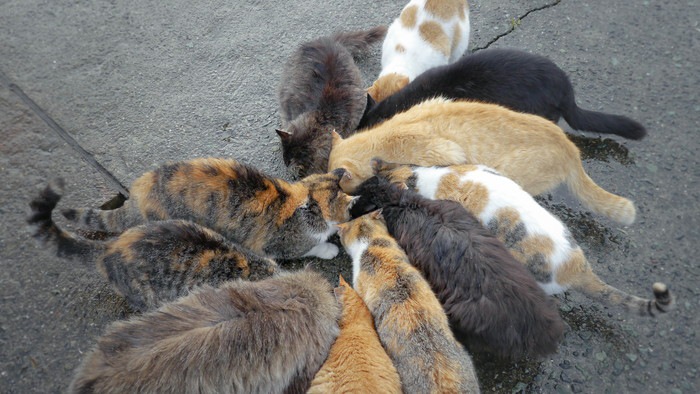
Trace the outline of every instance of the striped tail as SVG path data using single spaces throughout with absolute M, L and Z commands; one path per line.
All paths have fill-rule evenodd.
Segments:
M 97 231 L 113 233 L 121 233 L 127 229 L 145 223 L 138 210 L 133 209 L 133 198 L 126 201 L 123 206 L 113 210 L 107 210 L 87 208 L 71 209 L 66 209 L 60 210 L 64 217 L 70 221 L 75 222 L 83 229 Z
M 606 191 L 596 184 L 586 173 L 579 161 L 575 168 L 569 175 L 567 182 L 569 189 L 582 203 L 587 208 L 596 213 L 606 216 L 615 221 L 624 225 L 631 225 L 635 220 L 636 214 L 636 210 L 633 202 L 628 199 L 621 197 Z
M 61 198 L 63 191 L 63 180 L 59 178 L 51 182 L 41 191 L 39 195 L 30 202 L 31 213 L 27 220 L 32 232 L 32 236 L 43 245 L 55 247 L 56 256 L 80 261 L 87 265 L 93 265 L 97 257 L 106 249 L 103 242 L 89 240 L 60 229 L 52 219 L 52 212 Z

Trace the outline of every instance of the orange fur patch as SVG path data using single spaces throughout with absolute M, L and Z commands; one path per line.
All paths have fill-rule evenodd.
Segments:
M 398 43 L 395 47 L 396 52 L 399 53 L 403 53 L 407 50 L 406 49 L 403 45 L 399 44 Z
M 368 94 L 377 102 L 381 101 L 399 91 L 409 83 L 409 78 L 403 75 L 395 73 L 389 73 L 378 78 L 368 90 Z
M 464 12 L 463 8 L 464 6 L 464 1 L 446 0 L 427 0 L 424 7 L 426 11 L 444 20 L 449 20 L 456 16 L 462 15 Z
M 432 21 L 426 21 L 419 26 L 419 32 L 420 36 L 434 48 L 446 56 L 450 56 L 450 40 L 449 38 L 439 23 Z
M 418 7 L 417 5 L 413 5 L 403 9 L 401 13 L 399 18 L 403 27 L 407 28 L 411 28 L 415 26 L 417 21 L 417 17 Z

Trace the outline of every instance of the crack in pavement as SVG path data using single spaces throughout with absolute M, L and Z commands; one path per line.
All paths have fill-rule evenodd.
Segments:
M 520 25 L 521 21 L 532 13 L 554 7 L 555 6 L 561 3 L 562 0 L 557 0 L 553 2 L 527 11 L 527 12 L 520 16 L 511 20 L 511 27 L 505 32 L 498 35 L 487 43 L 487 44 L 481 47 L 473 48 L 472 53 L 485 49 L 489 47 L 503 37 L 508 35 L 514 31 Z

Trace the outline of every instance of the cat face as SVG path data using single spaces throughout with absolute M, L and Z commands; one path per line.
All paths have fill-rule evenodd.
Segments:
M 327 222 L 341 223 L 350 220 L 350 209 L 353 203 L 357 199 L 348 195 L 341 190 L 340 184 L 349 174 L 341 168 L 325 174 L 317 174 L 309 176 L 299 182 L 307 188 L 309 192 L 309 201 L 312 206 L 319 211 L 321 215 Z
M 342 245 L 346 247 L 360 241 L 377 238 L 378 237 L 388 237 L 388 232 L 380 209 L 361 216 L 351 221 L 338 225 L 339 229 L 338 232 Z
M 299 117 L 292 122 L 286 130 L 277 129 L 276 131 L 281 140 L 284 162 L 294 177 L 304 177 L 310 174 L 321 173 L 325 172 L 328 166 L 328 157 L 330 153 L 331 143 L 331 137 L 329 131 L 325 128 L 320 126 L 319 122 L 312 116 L 306 114 Z
M 410 83 L 409 79 L 407 76 L 396 73 L 389 73 L 377 79 L 370 88 L 367 89 L 368 94 L 377 102 L 381 101 L 397 92 Z

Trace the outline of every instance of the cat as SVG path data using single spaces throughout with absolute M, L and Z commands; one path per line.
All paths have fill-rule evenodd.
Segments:
M 569 289 L 577 290 L 594 299 L 609 305 L 620 305 L 641 315 L 652 315 L 669 311 L 674 306 L 674 298 L 664 283 L 653 283 L 654 300 L 643 299 L 626 293 L 603 282 L 593 271 L 582 250 L 563 223 L 539 204 L 515 182 L 482 165 L 458 165 L 446 167 L 412 167 L 390 163 L 375 158 L 372 164 L 375 174 L 385 177 L 391 182 L 418 192 L 422 196 L 431 199 L 447 199 L 459 202 L 507 246 L 512 255 L 529 269 L 545 292 L 550 295 L 563 293 Z
M 294 183 L 271 177 L 252 167 L 231 159 L 200 158 L 187 161 L 166 164 L 139 177 L 131 185 L 131 196 L 122 207 L 114 210 L 80 209 L 69 209 L 61 211 L 66 218 L 92 230 L 116 232 L 150 221 L 173 219 L 189 220 L 218 232 L 226 238 L 258 254 L 275 259 L 291 259 L 306 256 L 315 256 L 326 259 L 334 258 L 340 249 L 325 240 L 336 231 L 335 224 L 349 219 L 348 211 L 352 198 L 341 191 L 338 184 L 344 170 L 310 176 Z
M 401 393 L 401 382 L 395 367 L 383 347 L 376 331 L 372 317 L 366 305 L 352 287 L 340 275 L 339 284 L 334 290 L 337 299 L 342 306 L 342 316 L 340 322 L 340 333 L 330 350 L 328 358 L 314 378 L 307 393 L 312 394 L 350 392 L 363 393 L 375 392 L 382 393 Z
M 330 131 L 335 130 L 346 136 L 354 132 L 367 106 L 367 95 L 363 88 L 361 74 L 354 62 L 353 58 L 365 53 L 373 43 L 383 38 L 386 33 L 386 26 L 379 26 L 369 30 L 349 33 L 339 33 L 329 37 L 324 37 L 302 44 L 290 57 L 283 70 L 278 94 L 279 98 L 282 128 L 275 130 L 281 139 L 284 163 L 295 176 L 302 177 L 315 173 L 325 172 L 331 142 Z
M 424 72 L 404 88 L 380 102 L 374 104 L 367 109 L 358 127 L 360 129 L 371 127 L 427 99 L 440 96 L 450 99 L 463 99 L 502 105 L 515 111 L 534 114 L 556 122 L 563 117 L 572 129 L 611 134 L 616 134 L 626 138 L 640 140 L 647 134 L 644 126 L 627 117 L 580 109 L 576 104 L 573 87 L 566 73 L 546 57 L 512 49 L 488 49 L 465 56 L 454 63 L 433 68 Z
M 32 212 L 28 220 L 34 238 L 42 244 L 51 246 L 60 257 L 76 260 L 86 265 L 96 264 L 98 271 L 126 300 L 132 310 L 142 312 L 154 309 L 164 303 L 185 295 L 196 286 L 204 284 L 216 286 L 225 281 L 240 278 L 254 281 L 266 278 L 278 272 L 279 268 L 274 260 L 259 256 L 227 240 L 217 233 L 191 222 L 180 220 L 156 221 L 128 229 L 116 239 L 105 241 L 90 240 L 64 230 L 57 226 L 50 215 L 62 196 L 63 180 L 59 178 L 45 187 L 30 204 Z
M 575 196 L 589 209 L 622 224 L 629 225 L 634 221 L 636 213 L 634 205 L 630 200 L 605 191 L 592 181 L 583 168 L 578 148 L 568 139 L 562 129 L 546 119 L 534 115 L 519 113 L 497 105 L 472 102 L 455 102 L 438 98 L 426 101 L 374 127 L 344 139 L 336 133 L 333 138 L 333 145 L 329 161 L 329 169 L 345 168 L 351 173 L 341 183 L 341 187 L 350 194 L 358 184 L 372 175 L 370 164 L 371 158 L 378 157 L 388 161 L 423 166 L 465 164 L 483 164 L 493 168 L 517 183 L 533 196 L 551 190 L 564 181 Z
M 217 288 L 206 285 L 196 289 L 188 295 L 148 313 L 110 325 L 78 369 L 69 389 L 71 393 L 138 392 L 235 393 L 303 393 L 323 363 L 339 331 L 337 322 L 340 310 L 327 280 L 321 275 L 307 268 L 296 272 L 286 272 L 258 282 L 237 280 L 226 282 Z
M 435 66 L 440 66 L 454 62 L 462 56 L 468 47 L 470 32 L 469 5 L 466 0 L 411 0 L 403 9 L 399 17 L 390 25 L 382 46 L 382 69 L 378 78 L 367 91 L 373 100 L 380 101 L 401 89 L 423 72 Z
M 393 361 L 400 376 L 403 392 L 408 393 L 479 393 L 479 386 L 471 358 L 454 336 L 442 307 L 427 282 L 410 263 L 405 253 L 388 233 L 379 210 L 339 225 L 339 233 L 342 244 L 353 260 L 353 282 L 355 288 L 371 312 L 382 344 Z
M 475 217 L 454 201 L 442 200 L 429 200 L 412 191 L 401 189 L 384 178 L 373 176 L 358 187 L 359 198 L 350 211 L 356 217 L 380 208 L 389 233 L 404 250 L 409 260 L 424 276 L 442 304 L 458 340 L 468 346 L 483 348 L 500 357 L 515 359 L 524 356 L 541 357 L 555 352 L 563 334 L 564 325 L 554 302 L 538 285 L 531 273 L 510 254 L 503 243 L 485 229 Z M 365 300 L 371 310 L 372 306 Z

